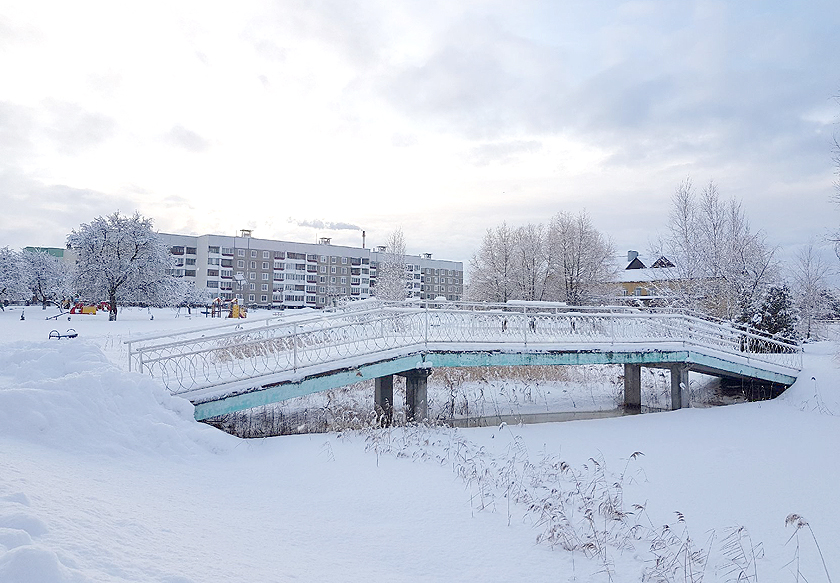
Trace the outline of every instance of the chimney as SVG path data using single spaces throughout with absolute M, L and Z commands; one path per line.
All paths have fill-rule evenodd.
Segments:
M 631 262 L 638 257 L 638 252 L 633 250 L 631 250 L 627 252 L 627 259 L 628 263 Z

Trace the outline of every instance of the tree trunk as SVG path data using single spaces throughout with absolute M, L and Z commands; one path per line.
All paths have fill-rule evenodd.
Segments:
M 109 321 L 117 321 L 117 311 L 116 294 L 116 290 L 111 290 L 109 297 L 110 308 L 109 313 Z

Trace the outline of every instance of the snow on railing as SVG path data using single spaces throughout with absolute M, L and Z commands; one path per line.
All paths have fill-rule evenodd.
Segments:
M 642 349 L 655 349 L 665 343 L 680 343 L 740 356 L 794 370 L 801 368 L 801 349 L 792 344 L 686 314 L 653 312 L 622 308 L 573 308 L 559 304 L 460 304 L 427 302 L 410 304 L 377 302 L 364 309 L 339 310 L 291 320 L 275 320 L 189 331 L 173 335 L 128 340 L 129 368 L 157 377 L 174 394 L 277 373 L 299 373 L 327 367 L 339 368 L 374 359 L 377 355 L 429 350 L 492 350 L 532 352 L 567 349 L 584 350 L 619 344 L 639 345 Z

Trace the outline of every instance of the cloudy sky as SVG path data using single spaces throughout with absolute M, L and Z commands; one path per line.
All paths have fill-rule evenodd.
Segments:
M 671 193 L 689 175 L 699 187 L 713 179 L 723 195 L 741 198 L 754 228 L 766 230 L 770 241 L 786 249 L 833 230 L 840 221 L 840 209 L 831 202 L 835 177 L 831 147 L 840 112 L 840 2 L 702 1 L 486 1 L 279 0 L 271 2 L 1 2 L 0 16 L 0 246 L 63 245 L 67 232 L 97 215 L 138 210 L 166 232 L 231 234 L 250 227 L 258 237 L 308 241 L 328 235 L 337 243 L 359 245 L 363 228 L 369 245 L 381 244 L 395 227 L 402 226 L 410 252 L 468 261 L 488 227 L 546 221 L 557 212 L 586 210 L 619 249 L 647 249 L 649 240 L 665 228 Z

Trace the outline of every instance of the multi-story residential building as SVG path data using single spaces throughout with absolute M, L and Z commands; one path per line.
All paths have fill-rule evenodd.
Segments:
M 376 267 L 384 257 L 384 248 L 374 251 L 364 248 L 332 245 L 329 238 L 322 238 L 319 243 L 303 243 L 253 238 L 250 231 L 244 230 L 237 236 L 209 235 L 194 236 L 160 233 L 175 259 L 172 275 L 192 279 L 197 287 L 208 289 L 214 296 L 229 300 L 237 298 L 245 304 L 268 307 L 326 307 L 345 297 L 364 299 L 375 295 Z M 450 300 L 460 300 L 463 293 L 463 263 L 454 261 L 432 260 L 430 253 L 419 256 L 405 255 L 407 297 L 430 298 L 443 296 Z
M 463 295 L 464 277 L 462 262 L 443 260 L 434 260 L 429 252 L 418 256 L 405 255 L 406 297 L 413 297 L 423 299 L 432 299 L 443 297 L 451 301 L 460 301 Z M 383 247 L 377 247 L 371 254 L 371 264 L 374 269 L 386 258 L 387 250 Z

